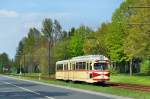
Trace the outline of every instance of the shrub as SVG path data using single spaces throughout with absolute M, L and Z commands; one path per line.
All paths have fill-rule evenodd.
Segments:
M 116 75 L 120 72 L 119 71 L 112 67 L 110 67 L 109 70 L 110 70 L 110 74 L 112 75 Z
M 150 75 L 150 60 L 142 60 L 144 61 L 140 64 L 141 68 L 141 73 L 145 75 Z

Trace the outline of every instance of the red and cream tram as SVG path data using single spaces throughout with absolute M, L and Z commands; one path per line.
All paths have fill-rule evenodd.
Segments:
M 68 80 L 77 81 L 82 81 L 90 83 L 104 82 L 109 80 L 110 73 L 108 69 L 109 65 L 109 59 L 106 57 L 102 55 L 89 55 L 85 56 L 73 57 L 72 59 L 68 60 L 64 60 L 56 62 L 56 79 Z

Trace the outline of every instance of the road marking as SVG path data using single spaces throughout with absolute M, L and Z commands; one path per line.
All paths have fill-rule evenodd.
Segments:
M 12 77 L 4 75 L 1 75 L 1 76 L 12 79 L 24 81 L 38 84 L 52 87 L 61 88 L 70 90 L 74 91 L 81 92 L 94 95 L 103 96 L 116 99 L 132 99 L 134 98 L 119 96 L 110 94 L 98 92 L 86 90 L 83 89 L 73 88 L 65 86 L 58 85 L 45 83 L 44 82 L 40 82 L 31 80 L 24 79 Z
M 18 88 L 23 90 L 26 91 L 33 93 L 37 95 L 42 95 L 40 93 L 33 91 L 23 87 L 18 86 L 14 84 L 8 82 L 4 82 L 3 80 L 3 83 L 11 85 Z M 55 99 L 55 98 L 47 96 L 43 96 L 46 98 L 51 99 Z
M 21 89 L 35 94 L 38 95 L 39 95 L 41 94 L 34 91 L 21 87 L 8 82 L 3 82 L 3 83 L 11 85 Z
M 45 96 L 46 98 L 51 99 L 55 99 L 53 97 Z

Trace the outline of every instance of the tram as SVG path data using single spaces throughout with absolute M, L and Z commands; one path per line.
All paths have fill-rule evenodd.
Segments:
M 108 69 L 110 65 L 109 60 L 108 58 L 102 55 L 89 55 L 85 56 L 82 56 L 74 57 L 68 60 L 57 61 L 56 64 L 56 79 L 65 80 L 77 81 L 81 81 L 89 83 L 95 83 L 108 81 L 110 76 L 110 71 Z

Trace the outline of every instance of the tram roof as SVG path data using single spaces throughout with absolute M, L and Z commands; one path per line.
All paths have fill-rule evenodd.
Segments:
M 57 61 L 56 64 L 66 63 L 70 61 L 68 60 L 64 60 L 60 61 Z
M 87 56 L 82 56 L 74 57 L 70 60 L 76 61 L 80 61 L 91 60 L 108 60 L 108 58 L 103 55 L 85 55 Z
M 108 60 L 108 58 L 103 55 L 85 55 L 87 56 L 82 56 L 74 57 L 68 60 L 57 61 L 56 64 L 66 63 L 70 61 L 79 61 L 77 62 L 86 61 L 90 61 L 103 60 Z

